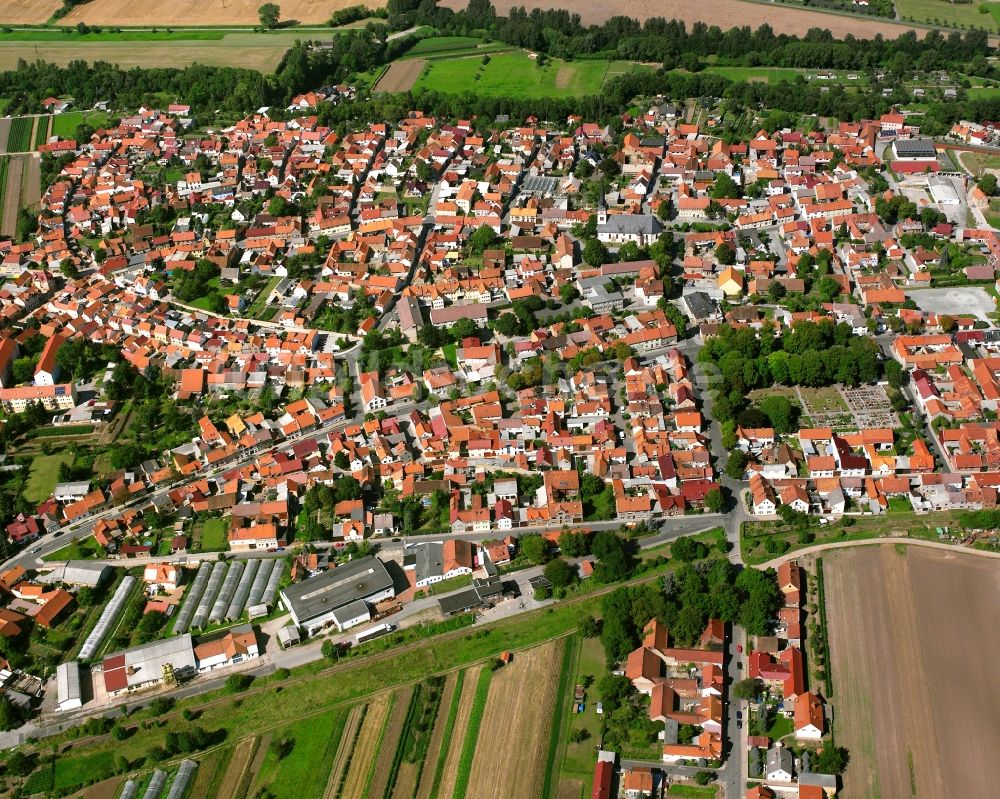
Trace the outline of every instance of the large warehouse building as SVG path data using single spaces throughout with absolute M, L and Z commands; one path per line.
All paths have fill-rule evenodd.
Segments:
M 393 580 L 382 562 L 373 556 L 358 559 L 281 590 L 282 603 L 289 611 L 296 626 L 303 628 L 309 636 L 331 623 L 341 632 L 371 619 L 371 606 L 395 595 Z
M 164 667 L 169 665 L 178 679 L 195 673 L 197 666 L 191 634 L 186 634 L 138 646 L 107 656 L 103 662 L 103 676 L 105 688 L 110 697 L 160 683 L 164 677 Z

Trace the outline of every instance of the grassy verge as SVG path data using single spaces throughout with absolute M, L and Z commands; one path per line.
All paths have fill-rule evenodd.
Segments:
M 457 769 L 455 787 L 453 795 L 454 799 L 464 799 L 467 791 L 481 724 L 485 709 L 493 672 L 488 668 L 484 668 L 480 673 L 473 704 L 470 714 L 466 735 Z
M 823 569 L 823 561 L 822 557 L 816 557 L 816 575 L 819 610 L 821 643 L 824 654 L 824 674 L 827 699 L 832 698 L 834 694 L 834 686 L 832 678 L 832 660 L 829 648 L 827 612 L 826 607 L 824 574 Z
M 9 163 L 9 157 L 5 156 L 0 156 L 0 212 L 2 212 L 5 199 L 7 184 L 7 175 Z
M 570 698 L 569 691 L 573 689 L 572 679 L 576 671 L 576 664 L 581 643 L 577 635 L 564 642 L 564 649 L 555 709 L 552 716 L 549 740 L 549 748 L 546 761 L 550 766 L 546 771 L 541 796 L 546 797 L 553 795 L 552 785 L 558 786 L 558 777 L 560 769 L 557 759 L 561 761 L 561 755 L 563 751 L 562 742 L 567 732 L 569 714 L 566 713 L 566 706 Z
M 89 424 L 81 424 L 79 425 L 66 425 L 59 427 L 52 427 L 36 428 L 28 433 L 28 439 L 42 438 L 87 435 L 94 432 L 94 427 Z

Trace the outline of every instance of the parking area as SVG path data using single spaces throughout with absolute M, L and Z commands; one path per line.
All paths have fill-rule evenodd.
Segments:
M 978 318 L 986 322 L 990 321 L 988 315 L 996 311 L 996 306 L 990 294 L 980 287 L 956 287 L 950 288 L 913 290 L 906 293 L 908 297 L 914 300 L 920 310 L 940 314 L 973 314 Z

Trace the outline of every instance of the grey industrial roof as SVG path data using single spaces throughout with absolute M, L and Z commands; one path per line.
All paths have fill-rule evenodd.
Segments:
M 345 623 L 367 613 L 370 615 L 368 603 L 360 599 L 336 609 L 333 614 L 335 620 L 341 627 Z
M 38 577 L 39 582 L 50 584 L 57 582 L 94 587 L 98 585 L 112 569 L 108 565 L 96 563 L 90 563 L 83 561 L 71 561 L 55 566 L 51 571 Z
M 82 698 L 79 664 L 76 659 L 57 665 L 57 696 L 60 703 L 69 700 Z
M 443 542 L 427 542 L 416 545 L 414 550 L 416 578 L 418 582 L 428 577 L 441 576 L 443 565 Z
M 370 556 L 351 561 L 346 564 L 285 588 L 281 592 L 285 605 L 294 612 L 300 623 L 385 591 L 393 587 L 393 581 L 382 562 L 374 556 Z
M 932 140 L 923 138 L 919 139 L 900 139 L 895 141 L 893 146 L 897 155 L 913 157 L 914 156 L 926 156 L 930 158 L 936 157 L 936 149 Z
M 446 615 L 467 610 L 480 605 L 482 601 L 477 591 L 473 588 L 468 588 L 458 593 L 445 596 L 439 599 L 439 607 L 442 613 Z

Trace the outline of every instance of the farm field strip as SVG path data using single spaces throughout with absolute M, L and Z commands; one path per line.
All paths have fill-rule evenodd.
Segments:
M 388 787 L 392 757 L 400 743 L 410 708 L 413 695 L 418 685 L 401 689 L 393 695 L 393 704 L 376 750 L 373 755 L 364 796 L 373 798 L 385 796 Z
M 369 771 L 375 767 L 375 762 L 371 755 L 375 752 L 384 730 L 394 698 L 394 694 L 381 694 L 370 702 L 354 747 L 354 752 L 361 755 L 351 757 L 344 783 L 339 795 L 345 799 L 361 799 L 366 796 Z
M 59 0 L 4 0 L 0 13 L 0 22 L 7 24 L 41 24 L 47 22 L 60 5 Z
M 207 26 L 258 25 L 259 21 L 258 9 L 261 3 L 257 0 L 181 0 L 165 5 L 146 0 L 92 0 L 87 3 L 75 6 L 58 24 L 73 27 L 82 21 L 90 25 L 147 26 L 154 22 L 161 27 L 180 26 Z M 280 4 L 281 18 L 308 24 L 325 24 L 334 11 L 358 4 L 359 0 L 284 0 Z M 384 3 L 361 0 L 364 5 L 374 8 Z
M 17 213 L 21 207 L 21 183 L 24 178 L 24 158 L 15 156 L 5 156 L 7 166 L 6 176 L 2 178 L 5 189 L 3 193 L 3 216 L 0 222 L 0 235 L 13 236 L 17 231 Z
M 440 701 L 438 714 L 431 735 L 418 786 L 417 799 L 429 799 L 436 779 L 439 779 L 439 763 L 442 770 L 447 750 L 447 746 L 457 713 L 459 699 L 464 672 L 450 673 L 446 678 Z
M 326 788 L 323 795 L 325 799 L 333 799 L 338 794 L 355 749 L 357 738 L 366 713 L 367 705 L 361 704 L 352 707 L 347 719 L 332 765 Z
M 259 736 L 253 735 L 243 739 L 236 744 L 220 784 L 217 795 L 221 799 L 236 799 L 244 794 L 248 788 L 254 773 L 248 769 L 254 759 L 260 740 Z
M 456 714 L 450 740 L 446 742 L 448 746 L 440 782 L 431 793 L 432 799 L 448 799 L 453 796 L 458 763 L 462 753 L 471 714 L 477 691 L 477 686 L 484 667 L 477 665 L 466 670 L 458 701 Z
M 9 136 L 9 131 L 11 122 L 11 118 L 0 118 L 0 153 L 8 152 L 6 147 Z
M 493 674 L 492 670 L 485 668 L 480 673 L 476 685 L 466 731 L 456 771 L 454 794 L 454 799 L 465 799 L 468 789 L 472 772 L 472 765 L 475 759 L 482 721 L 488 699 Z
M 193 797 L 202 796 L 221 797 L 220 790 L 229 765 L 235 752 L 236 746 L 227 746 L 208 753 L 203 757 L 198 758 L 198 767 L 194 781 L 189 791 L 189 795 Z
M 411 58 L 413 59 L 399 60 L 391 63 L 371 91 L 377 92 L 401 92 L 410 90 L 420 77 L 427 62 L 420 58 Z
M 265 792 L 276 799 L 297 799 L 301 796 L 317 796 L 322 792 L 327 782 L 326 768 L 317 768 L 316 764 L 327 764 L 331 763 L 339 746 L 350 709 L 342 707 L 313 718 L 303 719 L 288 725 L 274 732 L 272 740 L 279 742 L 280 746 L 274 746 L 268 751 L 260 768 L 256 774 L 252 792 L 257 795 Z M 282 756 L 277 753 L 282 746 L 288 747 Z
M 7 141 L 7 151 L 11 153 L 16 153 L 25 152 L 31 149 L 33 124 L 34 121 L 32 117 L 16 117 L 12 119 Z
M 846 549 L 823 557 L 832 669 L 836 686 L 836 741 L 850 750 L 852 761 L 845 775 L 845 796 L 987 796 L 1000 777 L 1000 764 L 994 754 L 1000 745 L 1000 729 L 996 724 L 996 709 L 1000 704 L 1000 691 L 995 678 L 995 664 L 1000 657 L 1000 639 L 982 632 L 996 626 L 993 618 L 1000 594 L 995 565 L 984 559 L 920 547 L 897 548 L 886 545 Z M 961 664 L 962 678 L 955 679 L 955 664 Z
M 559 674 L 568 640 L 561 639 L 518 654 L 510 665 L 505 666 L 494 675 L 482 719 L 481 733 L 489 736 L 490 745 L 477 747 L 472 764 L 468 795 L 471 799 L 504 799 L 515 796 L 527 799 L 541 797 L 556 699 L 558 692 Z M 517 768 L 510 768 L 509 764 L 517 762 Z

